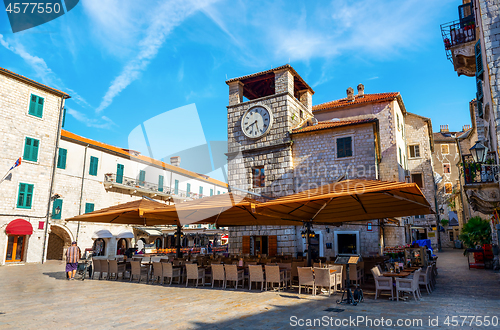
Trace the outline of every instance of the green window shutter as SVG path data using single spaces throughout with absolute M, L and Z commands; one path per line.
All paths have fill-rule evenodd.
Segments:
M 94 211 L 94 204 L 92 203 L 86 203 L 85 206 L 85 213 L 90 213 Z
M 161 175 L 159 175 L 158 186 L 158 191 L 163 192 L 164 177 Z
M 61 199 L 57 199 L 53 201 L 52 218 L 53 219 L 61 219 L 62 209 L 63 200 Z M 56 213 L 58 207 L 59 209 L 59 214 Z
M 89 175 L 95 176 L 97 175 L 98 167 L 98 158 L 93 156 L 91 156 L 90 160 Z
M 481 50 L 481 44 L 479 39 L 475 45 L 475 51 L 476 71 L 476 77 L 480 79 L 482 79 L 482 77 L 484 70 L 482 61 Z
M 24 207 L 26 195 L 26 184 L 22 183 L 19 184 L 18 201 L 17 206 L 18 208 L 23 207 Z
M 116 178 L 116 182 L 121 184 L 123 183 L 124 165 L 120 164 L 117 164 L 117 171 Z
M 20 183 L 19 188 L 17 207 L 22 208 L 31 209 L 33 196 L 34 187 L 33 184 L 30 184 Z
M 179 180 L 175 180 L 174 190 L 174 194 L 178 195 L 179 185 Z
M 213 189 L 210 189 L 210 196 L 213 196 Z
M 140 186 L 144 186 L 145 184 L 145 176 L 146 172 L 143 170 L 141 170 L 139 176 L 139 184 Z
M 66 168 L 66 162 L 67 154 L 67 150 L 63 148 L 59 148 L 57 166 L 57 168 L 64 169 Z
M 476 99 L 480 101 L 484 100 L 483 99 L 483 94 L 482 81 L 480 79 L 476 79 L 476 84 L 477 88 Z
M 42 118 L 43 114 L 43 112 L 44 98 L 40 97 L 38 97 L 37 107 L 36 116 Z
M 203 188 L 201 185 L 199 188 L 199 192 L 200 198 L 203 194 Z
M 187 193 L 187 197 L 190 197 L 190 189 L 191 187 L 190 183 L 187 183 L 187 191 L 186 189 Z
M 220 195 L 220 191 L 217 191 L 217 194 Z
M 31 96 L 29 108 L 29 114 L 34 116 L 36 115 L 37 107 L 37 96 L 32 94 Z
M 482 101 L 478 100 L 476 100 L 476 103 L 478 112 L 478 116 L 481 118 L 483 118 L 483 105 Z
M 63 108 L 63 113 L 62 124 L 63 129 L 65 125 L 66 113 L 66 108 Z
M 29 114 L 37 117 L 42 118 L 43 116 L 43 112 L 44 98 L 31 94 L 29 109 Z
M 38 158 L 39 140 L 26 137 L 24 150 L 23 159 L 29 161 L 37 162 Z

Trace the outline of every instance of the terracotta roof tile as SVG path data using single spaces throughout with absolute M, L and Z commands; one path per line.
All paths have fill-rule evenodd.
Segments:
M 386 93 L 366 94 L 365 93 L 363 97 L 355 96 L 355 100 L 351 101 L 348 101 L 347 98 L 340 99 L 313 106 L 312 109 L 314 111 L 329 109 L 339 108 L 358 104 L 369 103 L 392 100 L 401 94 L 398 92 L 389 92 L 391 93 Z
M 377 122 L 379 120 L 375 118 L 369 118 L 367 119 L 350 120 L 338 121 L 326 121 L 320 122 L 316 125 L 303 127 L 304 128 L 299 128 L 292 130 L 292 134 L 297 134 L 316 131 L 334 128 L 349 126 L 361 124 Z
M 22 80 L 35 85 L 41 88 L 41 89 L 45 89 L 50 91 L 54 93 L 63 95 L 66 99 L 72 97 L 66 93 L 48 86 L 35 81 L 19 74 L 13 72 L 4 68 L 0 67 L 0 72 L 3 72 L 18 79 Z
M 88 144 L 117 153 L 126 158 L 140 160 L 147 163 L 154 165 L 182 174 L 207 182 L 221 186 L 227 187 L 227 184 L 221 181 L 205 176 L 188 170 L 183 169 L 179 167 L 168 164 L 162 161 L 158 160 L 142 155 L 136 156 L 122 148 L 117 147 L 97 141 L 86 138 L 80 136 L 65 130 L 61 130 L 61 137 L 71 140 L 74 140 L 86 144 Z

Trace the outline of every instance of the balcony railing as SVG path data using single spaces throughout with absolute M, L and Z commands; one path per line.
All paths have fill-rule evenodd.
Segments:
M 166 186 L 160 186 L 157 184 L 123 176 L 117 177 L 117 174 L 109 173 L 105 175 L 105 182 L 109 183 L 113 183 L 114 185 L 118 185 L 122 188 L 138 190 L 144 190 L 161 195 L 166 195 L 164 196 L 172 195 L 177 197 L 186 198 L 198 199 L 204 197 L 204 195 L 195 193 L 173 188 Z
M 451 51 L 452 47 L 458 46 L 458 45 L 474 41 L 476 40 L 476 33 L 475 22 L 472 20 L 465 20 L 461 19 L 463 20 L 458 20 L 441 25 L 441 30 L 446 52 L 447 58 L 452 61 L 452 55 Z
M 490 152 L 487 156 L 486 162 L 481 164 L 474 162 L 471 155 L 464 155 L 462 165 L 465 184 L 488 183 L 498 183 L 500 175 L 500 165 L 497 165 L 495 159 L 495 152 Z

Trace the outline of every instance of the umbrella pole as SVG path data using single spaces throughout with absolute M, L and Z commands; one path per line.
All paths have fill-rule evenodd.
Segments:
M 306 228 L 307 252 L 307 266 L 310 267 L 311 267 L 312 263 L 311 256 L 312 258 L 311 243 L 311 224 L 310 222 L 306 222 L 305 224 Z
M 176 256 L 177 258 L 181 258 L 182 257 L 181 250 L 181 226 L 178 225 L 177 227 L 176 244 Z

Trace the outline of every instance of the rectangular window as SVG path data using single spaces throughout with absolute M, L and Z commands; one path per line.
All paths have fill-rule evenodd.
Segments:
M 210 196 L 213 196 L 213 189 L 210 189 Z
M 65 125 L 66 115 L 66 108 L 63 108 L 63 114 L 62 123 L 62 127 L 63 129 Z
M 144 170 L 140 170 L 139 177 L 139 184 L 140 186 L 144 186 L 145 184 L 145 178 L 146 172 Z
M 85 206 L 85 213 L 90 213 L 94 211 L 94 204 L 92 203 L 86 203 Z
M 449 154 L 449 145 L 447 144 L 441 144 L 441 154 Z
M 419 188 L 422 189 L 424 187 L 423 184 L 423 178 L 421 173 L 417 173 L 415 174 L 411 174 L 412 182 L 416 183 Z
M 203 188 L 201 185 L 199 188 L 199 194 L 201 198 L 203 194 Z
M 264 166 L 260 166 L 258 167 L 254 167 L 252 171 L 253 173 L 253 187 L 265 187 L 265 173 Z
M 186 193 L 187 197 L 190 197 L 190 193 L 191 185 L 190 183 L 187 183 Z
M 175 180 L 174 190 L 174 194 L 178 195 L 179 187 L 179 180 Z
M 398 147 L 398 150 L 399 154 L 398 152 L 399 159 L 399 163 L 402 164 L 402 154 L 401 149 L 402 148 Z
M 449 238 L 450 242 L 453 242 L 454 240 L 454 235 L 453 231 L 449 231 Z
M 164 176 L 160 175 L 159 174 L 158 187 L 158 191 L 163 192 Z
M 352 155 L 352 138 L 350 137 L 346 137 L 344 138 L 337 138 L 337 158 L 351 157 Z
M 89 175 L 95 176 L 97 175 L 98 167 L 98 158 L 93 156 L 90 157 Z
M 60 199 L 55 199 L 53 202 L 52 216 L 50 217 L 53 219 L 61 219 L 62 209 L 63 200 L 59 198 Z
M 123 183 L 124 165 L 120 164 L 117 164 L 117 171 L 116 178 L 116 182 L 121 184 Z
M 57 168 L 61 169 L 65 169 L 66 167 L 67 149 L 61 148 L 60 147 L 58 153 Z
M 37 117 L 42 118 L 43 114 L 43 112 L 44 98 L 31 94 L 29 109 L 29 114 Z
M 31 209 L 33 196 L 34 186 L 33 184 L 20 183 L 19 186 L 19 191 L 18 195 L 17 208 L 20 208 Z
M 217 191 L 217 194 L 220 195 L 220 191 Z
M 26 136 L 25 142 L 23 158 L 23 160 L 37 162 L 38 158 L 39 140 L 27 137 Z
M 444 188 L 446 194 L 451 194 L 453 192 L 453 188 L 451 183 L 445 183 Z
M 443 164 L 443 173 L 451 173 L 451 167 L 449 163 L 447 164 Z
M 409 157 L 412 158 L 419 158 L 420 156 L 420 154 L 419 145 L 410 145 L 409 148 Z
M 399 114 L 396 114 L 397 126 L 398 132 L 400 129 L 400 127 Z

